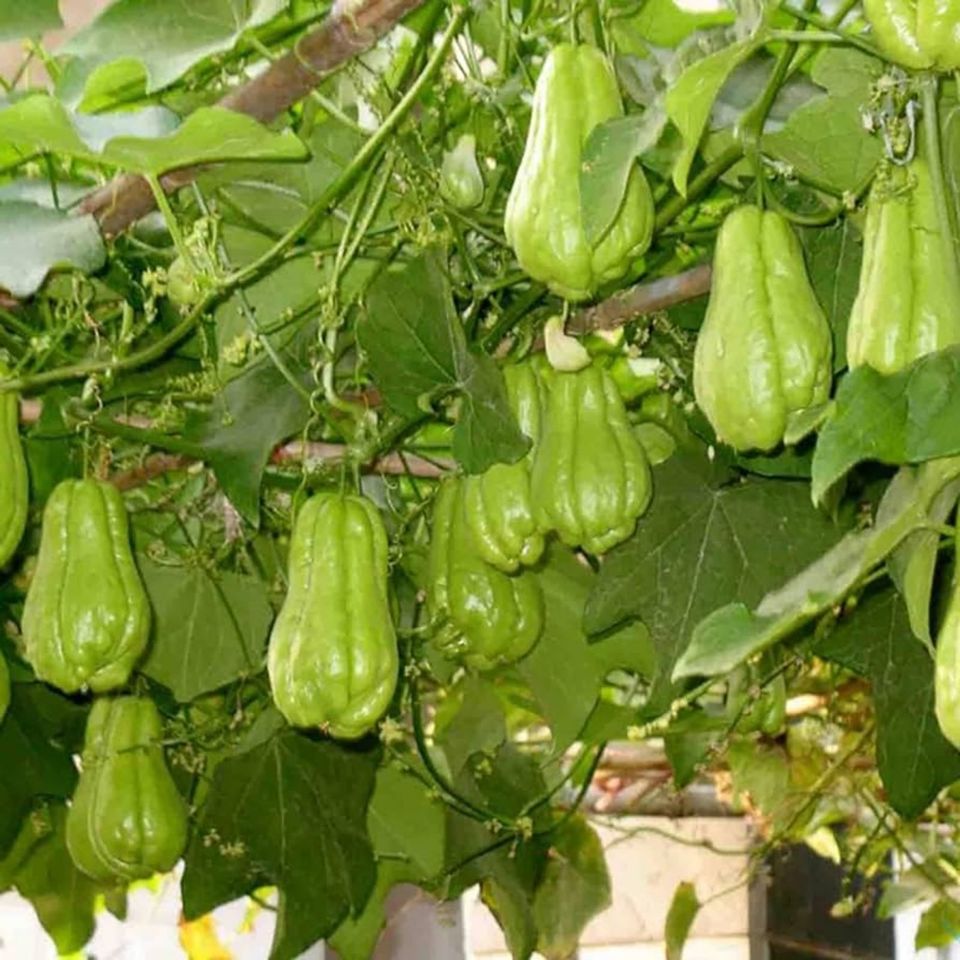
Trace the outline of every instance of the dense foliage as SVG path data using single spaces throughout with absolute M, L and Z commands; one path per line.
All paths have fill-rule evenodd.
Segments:
M 0 514 L 4 633 L 0 646 L 0 882 L 29 898 L 62 952 L 87 942 L 99 898 L 122 916 L 126 883 L 183 855 L 182 895 L 188 920 L 242 895 L 279 888 L 273 958 L 291 958 L 324 937 L 348 960 L 371 955 L 391 886 L 408 881 L 447 899 L 478 883 L 516 958 L 569 956 L 586 922 L 609 901 L 609 882 L 596 834 L 579 809 L 608 740 L 662 741 L 678 788 L 707 776 L 753 817 L 760 837 L 750 872 L 779 844 L 804 841 L 843 866 L 850 886 L 836 913 L 864 908 L 860 874 L 884 883 L 880 912 L 927 903 L 918 943 L 947 942 L 960 920 L 955 782 L 960 776 L 960 622 L 951 521 L 960 488 L 960 134 L 954 22 L 929 0 L 909 4 L 917 22 L 890 21 L 891 3 L 756 4 L 692 14 L 665 0 L 499 0 L 489 3 L 194 0 L 174 17 L 168 0 L 117 0 L 54 55 L 36 39 L 59 23 L 56 0 L 0 0 L 0 39 L 25 39 L 23 67 L 0 101 Z M 677 957 L 699 902 L 689 884 L 678 889 L 665 937 Z

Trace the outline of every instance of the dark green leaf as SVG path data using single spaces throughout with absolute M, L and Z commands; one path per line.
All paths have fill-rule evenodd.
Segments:
M 593 643 L 589 642 L 582 625 L 582 612 L 586 601 L 598 578 L 568 550 L 553 546 L 539 576 L 544 593 L 546 618 L 543 636 L 533 650 L 519 665 L 518 669 L 533 693 L 551 728 L 554 750 L 562 751 L 576 739 L 596 703 L 605 676 L 615 668 L 628 669 L 648 679 L 655 668 L 655 657 L 648 632 L 642 624 L 632 623 Z
M 717 487 L 715 469 L 701 452 L 680 452 L 654 471 L 655 496 L 649 512 L 641 518 L 633 538 L 609 553 L 587 603 L 584 618 L 588 631 L 599 632 L 630 617 L 639 617 L 648 625 L 658 653 L 659 669 L 654 704 L 658 710 L 674 697 L 670 677 L 678 656 L 688 642 L 699 620 L 734 596 L 753 604 L 767 591 L 810 561 L 838 539 L 835 526 L 811 507 L 806 485 L 786 481 L 754 480 Z
M 261 478 L 271 452 L 276 444 L 301 430 L 310 413 L 305 396 L 296 390 L 268 357 L 257 362 L 226 386 L 209 409 L 189 412 L 184 436 L 197 443 L 232 503 L 248 523 L 259 524 Z M 308 367 L 303 356 L 286 352 L 283 356 L 287 368 L 302 385 L 308 382 Z
M 242 754 L 225 759 L 214 769 L 213 780 L 187 853 L 183 885 L 184 909 L 187 918 L 197 918 L 223 903 L 265 884 L 275 884 L 282 890 L 278 918 L 271 960 L 292 960 L 314 942 L 331 933 L 348 913 L 361 911 L 376 879 L 373 854 L 365 826 L 368 801 L 372 792 L 379 751 L 314 740 L 285 729 L 271 739 Z
M 16 771 L 16 775 L 0 778 L 0 855 L 5 854 L 16 837 L 24 818 L 30 810 L 36 798 L 42 796 L 67 798 L 72 795 L 77 776 L 70 752 L 77 742 L 68 734 L 79 709 L 70 701 L 37 684 L 14 683 L 11 692 L 11 704 L 0 727 L 0 767 L 9 771 Z
M 73 954 L 87 943 L 94 931 L 95 899 L 98 892 L 97 884 L 77 869 L 68 852 L 65 839 L 66 807 L 61 804 L 40 807 L 25 820 L 11 856 L 20 861 L 14 865 L 8 862 L 0 865 L 0 875 L 6 874 L 12 865 L 12 885 L 20 895 L 31 902 L 42 925 L 53 941 L 60 955 Z M 25 855 L 17 858 L 18 848 L 22 848 Z
M 179 702 L 188 702 L 203 693 L 214 690 L 233 680 L 259 672 L 263 665 L 263 649 L 273 614 L 264 585 L 260 580 L 227 572 L 212 573 L 200 567 L 161 566 L 140 555 L 138 563 L 153 610 L 153 638 L 148 657 L 141 669 L 148 676 L 169 688 Z
M 445 753 L 452 777 L 456 778 L 471 755 L 478 752 L 493 751 L 505 741 L 507 734 L 503 708 L 491 683 L 478 676 L 468 676 L 459 687 L 450 691 L 450 695 L 459 697 L 460 706 L 450 721 L 439 730 L 438 741 Z
M 960 460 L 945 459 L 930 462 L 915 470 L 904 468 L 907 479 L 890 484 L 878 510 L 876 523 L 872 528 L 848 534 L 833 547 L 782 587 L 767 594 L 752 613 L 743 602 L 729 603 L 713 611 L 696 625 L 689 644 L 674 668 L 674 677 L 711 676 L 727 672 L 751 655 L 788 636 L 803 625 L 829 610 L 852 590 L 910 534 L 930 523 L 929 511 L 941 490 L 957 476 Z
M 924 356 L 908 368 L 887 377 L 867 366 L 857 367 L 841 381 L 836 397 L 835 412 L 821 432 L 814 457 L 812 472 L 812 491 L 815 501 L 820 502 L 831 486 L 860 461 L 873 460 L 896 465 L 914 463 L 960 453 L 960 346 Z
M 402 271 L 385 273 L 372 284 L 367 295 L 367 310 L 358 325 L 358 339 L 367 357 L 374 378 L 390 406 L 404 417 L 415 418 L 434 400 L 454 390 L 461 394 L 461 409 L 454 435 L 454 454 L 468 473 L 480 473 L 498 461 L 514 462 L 524 454 L 529 445 L 510 412 L 503 378 L 492 358 L 469 351 L 437 252 L 432 252 L 405 265 Z
M 933 663 L 928 651 L 912 638 L 906 610 L 895 591 L 887 589 L 871 594 L 826 638 L 818 643 L 816 653 L 866 677 L 871 681 L 877 716 L 877 765 L 890 804 L 902 816 L 912 818 L 920 815 L 943 787 L 960 778 L 960 754 L 942 735 L 934 714 L 933 703 Z
M 701 907 L 693 883 L 683 882 L 677 886 L 667 914 L 665 928 L 666 960 L 682 960 L 684 947 L 694 921 Z
M 843 218 L 838 224 L 828 227 L 804 228 L 800 233 L 806 255 L 808 273 L 817 298 L 825 312 L 833 333 L 833 362 L 835 372 L 846 367 L 846 336 L 848 319 L 858 288 L 863 245 L 862 236 L 849 218 Z
M 551 835 L 551 845 L 546 865 L 534 895 L 533 914 L 538 933 L 537 951 L 548 960 L 565 960 L 574 953 L 584 929 L 590 920 L 609 906 L 611 901 L 610 879 L 600 838 L 584 818 L 578 814 L 565 823 L 563 827 Z

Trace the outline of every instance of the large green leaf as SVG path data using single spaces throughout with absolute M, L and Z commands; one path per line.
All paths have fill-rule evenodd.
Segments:
M 153 638 L 147 659 L 141 669 L 145 674 L 168 687 L 179 702 L 188 702 L 203 693 L 214 690 L 235 679 L 257 673 L 262 669 L 264 644 L 273 615 L 264 584 L 258 579 L 227 572 L 212 573 L 200 567 L 179 567 L 157 564 L 140 555 L 138 563 L 153 610 Z
M 674 185 L 680 194 L 686 195 L 689 172 L 711 113 L 715 98 L 734 69 L 753 52 L 754 46 L 752 42 L 745 41 L 734 44 L 709 55 L 687 67 L 667 92 L 665 102 L 667 115 L 680 132 L 684 144 L 674 163 L 672 177 Z
M 280 370 L 268 356 L 256 361 L 218 393 L 209 408 L 189 411 L 184 436 L 197 443 L 232 503 L 247 521 L 255 525 L 259 523 L 261 479 L 272 450 L 281 441 L 299 432 L 307 421 L 309 409 L 306 397 L 289 382 L 286 374 L 290 373 L 305 391 L 311 382 L 309 364 L 302 343 L 283 351 L 280 356 L 286 370 Z
M 145 78 L 145 92 L 149 93 L 167 86 L 203 59 L 231 49 L 246 30 L 264 24 L 287 7 L 289 0 L 115 0 L 93 23 L 76 33 L 61 50 L 72 58 L 59 86 L 59 93 L 67 100 L 79 100 L 88 79 L 99 67 L 119 61 L 126 67 L 134 66 Z
M 656 659 L 647 629 L 640 623 L 628 624 L 593 642 L 588 639 L 581 622 L 584 604 L 599 578 L 568 550 L 554 546 L 539 576 L 544 593 L 546 616 L 544 633 L 532 652 L 520 663 L 518 669 L 533 693 L 551 729 L 554 751 L 562 751 L 576 739 L 596 704 L 604 678 L 612 669 L 621 668 L 633 671 L 645 678 L 650 678 L 656 667 Z
M 534 895 L 533 913 L 538 932 L 537 952 L 549 960 L 564 960 L 574 954 L 584 929 L 591 919 L 610 905 L 611 899 L 610 879 L 600 838 L 584 817 L 577 814 L 551 835 L 551 851 Z
M 696 625 L 688 645 L 674 667 L 674 678 L 725 674 L 750 656 L 789 636 L 802 626 L 828 611 L 852 591 L 912 533 L 930 525 L 930 511 L 944 487 L 955 479 L 960 469 L 960 459 L 930 461 L 917 470 L 903 468 L 908 478 L 891 484 L 881 502 L 874 527 L 848 534 L 832 548 L 781 587 L 766 594 L 753 612 L 742 602 L 729 603 L 713 611 Z
M 649 628 L 658 653 L 659 669 L 652 709 L 663 709 L 674 696 L 669 675 L 700 619 L 733 597 L 755 604 L 765 593 L 811 561 L 837 540 L 836 526 L 810 506 L 807 485 L 798 482 L 755 479 L 734 483 L 700 451 L 682 451 L 654 471 L 655 496 L 649 512 L 640 519 L 635 536 L 608 555 L 586 605 L 584 620 L 590 633 L 601 632 L 629 617 L 640 617 Z
M 53 941 L 60 955 L 71 954 L 81 949 L 93 934 L 95 922 L 95 901 L 99 886 L 75 866 L 69 854 L 65 840 L 66 807 L 60 803 L 41 805 L 24 820 L 19 836 L 7 857 L 0 865 L 0 890 L 11 886 L 32 904 L 42 925 Z
M 329 939 L 342 960 L 368 960 L 386 921 L 385 901 L 394 885 L 405 882 L 424 882 L 436 876 L 442 869 L 444 858 L 445 818 L 443 805 L 431 795 L 420 780 L 395 765 L 387 765 L 379 768 L 367 819 L 368 831 L 378 860 L 376 884 L 362 911 L 356 916 L 347 917 Z
M 361 911 L 375 881 L 373 853 L 365 824 L 379 753 L 377 749 L 344 746 L 325 740 L 315 741 L 285 728 L 250 750 L 222 761 L 217 767 L 187 853 L 183 884 L 184 912 L 189 919 L 200 917 L 219 905 L 265 884 L 276 884 L 281 891 L 277 926 L 271 953 L 272 960 L 291 960 L 320 938 L 330 934 L 347 914 Z
M 764 137 L 764 148 L 778 158 L 792 165 L 799 174 L 839 192 L 854 190 L 861 186 L 882 157 L 883 149 L 882 139 L 865 129 L 862 116 L 863 105 L 869 100 L 871 88 L 884 69 L 882 62 L 850 47 L 825 49 L 813 64 L 812 79 L 826 90 L 824 94 L 793 112 L 782 130 Z
M 30 683 L 13 683 L 10 706 L 0 727 L 0 766 L 16 774 L 0 778 L 0 855 L 5 854 L 15 839 L 25 817 L 38 797 L 69 798 L 72 794 L 77 775 L 70 752 L 78 747 L 75 737 L 65 736 L 76 723 L 79 708 L 69 700 L 38 684 Z
M 943 787 L 960 778 L 960 753 L 942 736 L 934 712 L 934 667 L 929 652 L 913 639 L 906 610 L 896 591 L 887 589 L 870 594 L 828 637 L 817 644 L 816 653 L 867 677 L 871 682 L 877 717 L 877 765 L 890 804 L 901 816 L 912 818 L 920 815 Z
M 455 390 L 461 395 L 461 407 L 454 435 L 454 454 L 468 473 L 480 473 L 498 461 L 514 462 L 524 454 L 529 445 L 510 412 L 503 378 L 492 358 L 469 350 L 461 322 L 455 311 L 449 286 L 436 251 L 405 264 L 401 271 L 385 273 L 369 288 L 366 311 L 358 326 L 358 338 L 368 360 L 374 378 L 390 406 L 405 417 L 416 418 L 436 399 Z
M 88 273 L 98 270 L 105 263 L 106 253 L 97 224 L 92 216 L 75 216 L 37 204 L 24 201 L 0 201 L 0 286 L 21 298 L 30 296 L 38 290 L 50 271 L 58 267 L 72 267 Z
M 812 466 L 812 492 L 815 502 L 822 500 L 829 488 L 859 462 L 870 460 L 896 465 L 914 463 L 960 453 L 960 347 L 955 346 L 921 358 L 901 372 L 886 376 L 867 366 L 857 367 L 842 380 L 836 395 L 834 415 L 828 420 L 819 437 Z

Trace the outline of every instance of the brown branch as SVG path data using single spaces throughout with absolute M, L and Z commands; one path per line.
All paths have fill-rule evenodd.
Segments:
M 365 0 L 352 10 L 355 0 L 337 0 L 330 14 L 317 29 L 302 37 L 290 52 L 273 63 L 264 73 L 226 95 L 218 105 L 255 118 L 263 123 L 270 123 L 306 95 L 346 61 L 369 49 L 408 13 L 422 4 L 425 0 Z M 80 213 L 94 214 L 105 236 L 115 236 L 154 209 L 155 203 L 150 187 L 142 177 L 127 174 L 120 176 L 88 196 L 76 207 Z M 191 183 L 203 167 L 190 167 L 170 172 L 160 179 L 167 193 Z
M 596 305 L 582 309 L 572 316 L 568 324 L 568 330 L 572 333 L 584 333 L 593 330 L 607 330 L 617 328 L 637 317 L 658 311 L 707 294 L 710 290 L 712 270 L 710 264 L 703 264 L 684 272 L 645 283 L 637 284 L 615 294 Z

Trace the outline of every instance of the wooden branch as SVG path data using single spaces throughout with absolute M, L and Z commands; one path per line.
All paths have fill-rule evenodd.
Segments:
M 369 49 L 408 13 L 422 4 L 421 0 L 337 0 L 330 14 L 317 29 L 302 37 L 290 52 L 275 62 L 262 74 L 226 95 L 218 105 L 253 117 L 263 123 L 270 123 L 306 95 L 346 61 Z M 154 209 L 155 201 L 148 184 L 142 177 L 125 174 L 87 196 L 77 207 L 78 212 L 95 216 L 103 233 L 108 237 L 118 234 Z M 170 172 L 160 179 L 165 191 L 171 192 L 192 182 L 203 168 L 191 167 Z
M 594 330 L 608 330 L 617 328 L 637 317 L 670 307 L 702 296 L 710 292 L 712 269 L 709 264 L 703 264 L 679 274 L 632 286 L 591 307 L 583 308 L 573 315 L 567 325 L 570 333 L 584 333 Z

